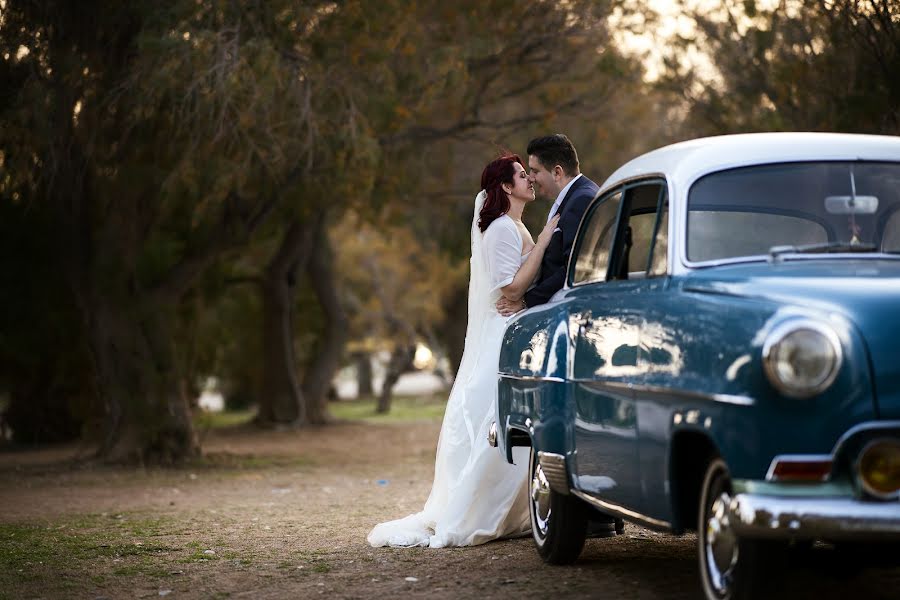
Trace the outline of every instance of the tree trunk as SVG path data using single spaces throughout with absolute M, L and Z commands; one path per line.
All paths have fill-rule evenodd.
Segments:
M 327 393 L 338 367 L 348 334 L 347 319 L 339 298 L 335 277 L 329 240 L 323 219 L 319 224 L 316 244 L 307 266 L 309 280 L 325 315 L 326 325 L 321 345 L 315 359 L 306 374 L 303 389 L 306 398 L 309 423 L 324 424 L 332 420 L 327 405 Z
M 311 241 L 314 228 L 313 224 L 302 224 L 296 219 L 290 223 L 278 251 L 266 269 L 261 286 L 263 305 L 263 351 L 265 355 L 259 401 L 259 410 L 256 422 L 262 426 L 278 425 L 301 426 L 308 422 L 308 413 L 302 389 L 297 379 L 293 329 L 293 311 L 297 266 L 304 266 L 308 263 L 312 247 Z
M 353 359 L 356 369 L 358 388 L 357 397 L 370 397 L 374 395 L 372 379 L 373 375 L 371 360 L 371 356 L 366 352 L 358 352 L 353 354 Z
M 58 241 L 59 256 L 80 311 L 89 348 L 96 390 L 103 407 L 102 439 L 96 457 L 116 462 L 136 460 L 145 464 L 172 464 L 200 454 L 199 444 L 193 428 L 190 411 L 181 390 L 174 363 L 171 329 L 175 311 L 166 310 L 178 301 L 179 295 L 155 296 L 137 289 L 133 272 L 137 225 L 124 214 L 122 222 L 110 217 L 101 228 L 95 225 L 97 209 L 91 183 L 91 167 L 71 129 L 71 110 L 74 100 L 64 85 L 58 84 L 61 90 L 56 121 L 63 124 L 60 128 L 61 145 L 65 150 L 54 180 L 47 192 L 60 234 Z M 117 259 L 116 269 L 110 269 L 110 258 Z
M 390 411 L 392 398 L 393 389 L 402 374 L 408 371 L 412 368 L 416 347 L 415 345 L 398 345 L 393 350 L 379 397 L 376 408 L 376 413 L 381 414 L 385 414 Z
M 169 329 L 165 326 L 166 318 L 160 309 L 140 311 L 102 302 L 92 304 L 93 309 L 88 316 L 88 332 L 97 378 L 97 386 L 105 406 L 104 438 L 98 452 L 99 457 L 116 462 L 136 460 L 143 464 L 173 464 L 200 454 L 200 448 L 192 423 L 188 403 L 180 388 L 178 375 L 175 371 Z

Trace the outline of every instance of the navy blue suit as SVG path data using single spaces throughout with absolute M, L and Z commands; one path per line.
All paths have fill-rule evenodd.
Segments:
M 588 205 L 599 191 L 598 185 L 583 175 L 574 182 L 556 212 L 561 216 L 557 226 L 559 230 L 554 233 L 542 259 L 540 275 L 534 287 L 525 293 L 524 299 L 528 307 L 546 303 L 565 283 L 566 271 L 575 236 L 582 217 Z

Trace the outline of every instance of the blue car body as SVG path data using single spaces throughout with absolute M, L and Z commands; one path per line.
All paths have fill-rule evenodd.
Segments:
M 583 219 L 570 263 L 568 284 L 549 303 L 520 313 L 508 323 L 500 358 L 496 444 L 511 463 L 514 445 L 528 445 L 543 455 L 558 457 L 565 471 L 550 484 L 561 493 L 573 493 L 600 511 L 657 529 L 676 533 L 697 527 L 697 500 L 705 461 L 712 453 L 726 462 L 737 500 L 730 508 L 743 522 L 742 535 L 796 538 L 900 539 L 900 501 L 894 492 L 873 498 L 859 479 L 860 454 L 872 441 L 900 442 L 900 255 L 895 255 L 893 209 L 900 211 L 900 182 L 891 188 L 895 171 L 900 177 L 900 139 L 817 134 L 759 134 L 698 140 L 658 150 L 628 163 L 609 178 Z M 835 367 L 820 391 L 796 394 L 780 386 L 766 370 L 773 337 L 796 326 L 823 330 L 833 344 L 831 359 Z M 650 245 L 646 269 L 634 271 L 614 265 L 633 259 L 642 214 Z M 722 191 L 767 177 L 777 182 L 777 192 L 755 192 L 738 201 Z M 825 250 L 787 246 L 795 241 L 778 237 L 790 230 L 832 246 Z M 871 164 L 881 177 L 865 196 L 856 190 Z M 808 179 L 814 172 L 835 179 L 834 188 L 816 188 Z M 604 229 L 595 224 L 604 202 L 621 202 L 607 211 L 612 219 Z M 786 350 L 780 368 L 806 368 L 806 362 Z M 762 252 L 747 252 L 755 237 L 765 238 Z M 578 266 L 582 260 L 599 261 L 602 271 Z M 736 223 L 759 228 L 740 241 L 742 225 Z M 708 251 L 699 246 L 711 238 L 716 249 Z M 637 193 L 650 198 L 642 210 Z M 585 246 L 610 238 L 608 246 Z M 666 255 L 654 268 L 654 253 Z M 733 180 L 711 178 L 725 172 Z

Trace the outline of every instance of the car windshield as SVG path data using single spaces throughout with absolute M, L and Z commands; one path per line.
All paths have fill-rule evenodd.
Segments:
M 688 199 L 687 236 L 687 260 L 698 262 L 749 257 L 763 257 L 789 254 L 870 253 L 900 253 L 900 163 L 866 162 L 805 162 L 749 167 L 713 173 L 698 180 L 691 188 Z

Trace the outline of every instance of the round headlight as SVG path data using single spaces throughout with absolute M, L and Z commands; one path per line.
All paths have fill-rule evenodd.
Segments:
M 881 499 L 896 499 L 900 493 L 900 441 L 880 439 L 869 443 L 860 455 L 857 466 L 857 471 L 860 483 L 868 494 Z
M 842 360 L 841 345 L 836 333 L 829 326 L 813 321 L 798 319 L 779 325 L 770 333 L 763 346 L 763 362 L 766 374 L 774 386 L 785 395 L 798 398 L 807 398 L 822 392 L 829 387 L 836 377 Z

